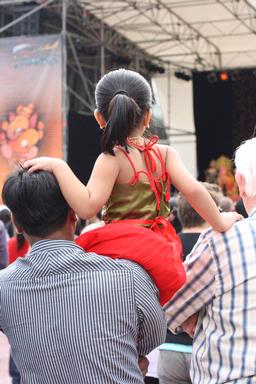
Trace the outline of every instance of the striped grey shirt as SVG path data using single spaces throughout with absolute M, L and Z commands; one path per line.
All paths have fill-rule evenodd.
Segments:
M 203 233 L 184 264 L 187 272 L 187 280 L 185 284 L 165 307 L 170 329 L 174 330 L 191 315 L 201 310 L 194 338 L 191 369 L 191 376 L 193 384 L 219 384 L 223 383 L 256 384 L 256 378 L 256 245 L 256 207 L 247 219 L 235 223 L 231 229 L 225 233 L 219 233 L 209 230 Z
M 142 268 L 132 262 L 121 260 L 117 261 L 91 253 L 86 253 L 71 241 L 57 240 L 44 240 L 34 244 L 29 255 L 16 261 L 0 273 L 0 327 L 7 336 L 11 346 L 13 357 L 22 377 L 22 384 L 35 384 L 66 383 L 70 384 L 89 383 L 134 383 L 142 384 L 143 380 L 138 365 L 138 356 L 147 354 L 165 340 L 166 324 L 159 302 L 157 290 L 149 277 Z

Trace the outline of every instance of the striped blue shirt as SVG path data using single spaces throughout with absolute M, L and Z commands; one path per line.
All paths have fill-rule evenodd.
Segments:
M 138 355 L 145 355 L 164 341 L 166 334 L 166 324 L 162 310 L 158 302 L 158 292 L 148 275 L 135 263 L 123 260 L 117 261 L 91 253 L 86 253 L 71 241 L 57 240 L 45 240 L 34 244 L 29 255 L 16 261 L 0 273 L 0 327 L 7 336 L 12 349 L 12 355 L 21 375 L 22 384 L 43 384 L 126 383 L 142 384 L 143 380 L 138 365 Z
M 254 209 L 249 218 L 239 221 L 227 233 L 220 233 L 214 232 L 210 229 L 203 233 L 184 264 L 187 272 L 187 281 L 185 285 L 165 307 L 169 328 L 174 331 L 191 315 L 200 311 L 194 339 L 191 368 L 191 374 L 192 382 L 196 384 L 244 383 L 256 383 L 256 209 Z

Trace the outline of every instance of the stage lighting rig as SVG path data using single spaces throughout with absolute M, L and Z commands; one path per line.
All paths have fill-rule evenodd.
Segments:
M 176 78 L 186 81 L 190 81 L 192 78 L 191 74 L 187 73 L 183 71 L 176 71 L 174 74 Z
M 209 82 L 210 83 L 223 82 L 232 81 L 236 81 L 240 80 L 240 70 L 224 70 L 220 71 L 213 71 L 208 73 L 207 75 L 207 79 Z
M 154 62 L 145 61 L 145 67 L 149 72 L 154 73 L 158 73 L 162 74 L 165 73 L 165 68 L 157 63 L 158 64 L 152 63 Z

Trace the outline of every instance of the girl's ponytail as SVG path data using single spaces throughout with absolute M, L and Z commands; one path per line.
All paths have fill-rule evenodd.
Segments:
M 123 69 L 119 69 L 106 74 L 98 83 L 96 87 L 95 93 L 97 109 L 106 122 L 101 142 L 103 151 L 114 155 L 113 147 L 116 145 L 124 146 L 128 152 L 127 143 L 127 139 L 135 128 L 139 127 L 143 118 L 145 111 L 149 111 L 152 106 L 152 94 L 151 89 L 148 83 L 139 73 L 132 71 Z
M 103 152 L 106 152 L 114 155 L 113 148 L 116 144 L 124 147 L 128 150 L 126 141 L 131 132 L 137 125 L 139 123 L 142 112 L 140 108 L 133 98 L 129 97 L 126 91 L 122 90 L 118 90 L 115 94 L 109 104 L 108 113 L 108 120 L 104 129 L 101 143 Z

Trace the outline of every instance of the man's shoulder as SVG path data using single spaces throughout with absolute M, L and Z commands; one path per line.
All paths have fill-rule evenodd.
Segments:
M 152 282 L 152 281 L 149 275 L 145 270 L 145 269 L 138 264 L 130 260 L 124 259 L 112 259 L 112 258 L 94 253 L 85 253 L 86 258 L 90 257 L 94 263 L 96 263 L 99 267 L 101 272 L 102 271 L 106 270 L 113 271 L 119 271 L 123 273 L 128 274 L 137 280 L 143 281 Z
M 6 281 L 10 280 L 11 277 L 16 269 L 16 260 L 15 262 L 11 264 L 5 268 L 0 271 L 0 284 Z
M 132 274 L 135 284 L 143 289 L 147 289 L 155 294 L 158 294 L 158 291 L 153 281 L 150 276 L 145 269 L 138 264 L 129 260 L 119 259 L 120 260 L 116 260 L 119 265 L 131 274 Z
M 220 251 L 224 246 L 225 248 L 227 244 L 232 243 L 233 239 L 237 237 L 236 233 L 237 229 L 236 230 L 237 223 L 235 223 L 228 231 L 224 232 L 218 232 L 214 230 L 210 227 L 201 233 L 198 239 L 191 252 L 190 256 L 199 252 L 203 252 L 207 249 L 209 249 L 211 253 L 215 255 L 216 253 L 217 255 L 222 251 Z
M 206 242 L 211 241 L 217 241 L 221 239 L 224 239 L 231 238 L 238 235 L 239 232 L 245 232 L 252 229 L 256 231 L 256 220 L 255 223 L 255 230 L 252 225 L 253 221 L 250 221 L 250 218 L 246 218 L 235 223 L 233 225 L 230 229 L 224 232 L 219 232 L 214 230 L 210 227 L 203 232 L 201 234 L 198 240 L 198 242 L 202 242 L 202 241 Z
M 108 276 L 112 274 L 129 277 L 139 284 L 154 288 L 151 278 L 143 268 L 137 264 L 131 261 L 122 259 L 113 259 L 103 255 L 99 255 L 93 252 L 87 252 L 75 244 L 62 242 L 55 243 L 45 242 L 37 245 L 37 247 L 31 250 L 26 257 L 18 259 L 6 268 L 0 272 L 0 284 L 12 280 L 25 280 L 33 278 L 41 278 L 47 276 L 51 271 L 51 275 L 56 274 L 88 273 L 95 274 L 108 272 Z
M 118 267 L 128 271 L 137 276 L 140 276 L 144 278 L 149 279 L 149 276 L 145 269 L 138 264 L 132 261 L 124 259 L 116 259 L 114 260 Z
M 150 276 L 143 267 L 136 263 L 130 260 L 124 259 L 113 259 L 106 256 L 100 255 L 93 253 L 84 253 L 84 255 L 87 260 L 87 265 L 86 269 L 93 272 L 108 272 L 108 275 L 114 274 L 120 276 L 131 279 L 136 286 L 140 289 L 149 291 L 152 293 L 156 293 L 158 292 Z
M 228 230 L 224 232 L 220 232 L 212 231 L 212 239 L 217 241 L 217 240 L 221 239 L 225 241 L 225 243 L 228 241 L 236 240 L 241 236 L 246 236 L 246 234 L 250 235 L 255 232 L 255 236 L 256 234 L 256 223 L 255 219 L 254 221 L 250 220 L 250 218 L 246 218 L 241 220 L 234 223 L 232 227 Z
M 195 249 L 200 245 L 204 243 L 205 244 L 209 242 L 215 235 L 216 232 L 210 227 L 208 228 L 202 232 L 201 233 L 198 238 L 193 249 Z
M 228 253 L 234 250 L 238 250 L 246 244 L 250 244 L 254 243 L 253 238 L 256 238 L 256 221 L 252 221 L 248 218 L 235 222 L 230 229 L 224 232 L 219 232 L 215 231 L 211 228 L 208 229 L 201 234 L 198 240 L 194 249 L 208 247 L 209 247 L 214 258 L 222 258 L 224 253 Z

